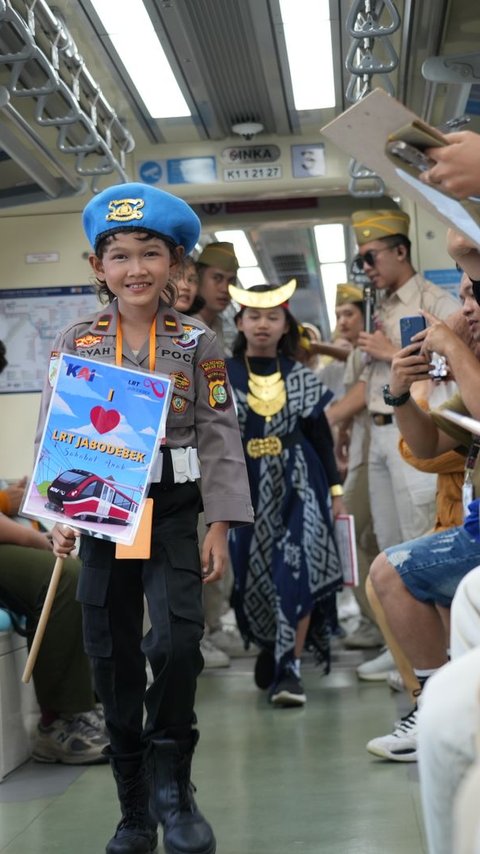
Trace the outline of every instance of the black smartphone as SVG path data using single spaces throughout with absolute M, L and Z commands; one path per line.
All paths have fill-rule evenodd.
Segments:
M 414 316 L 408 316 L 400 318 L 400 325 L 401 343 L 402 349 L 412 343 L 411 339 L 415 335 L 426 328 L 426 323 L 425 318 L 421 315 Z
M 428 157 L 424 152 L 412 145 L 403 141 L 393 141 L 386 144 L 386 148 L 387 152 L 393 155 L 402 161 L 422 172 L 427 170 L 436 165 L 434 160 Z

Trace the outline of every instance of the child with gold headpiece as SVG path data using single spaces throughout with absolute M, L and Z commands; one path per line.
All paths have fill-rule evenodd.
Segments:
M 149 494 L 153 501 L 150 559 L 116 559 L 114 543 L 82 534 L 80 548 L 82 567 L 79 586 L 86 649 L 92 661 L 97 693 L 103 703 L 110 742 L 109 754 L 123 816 L 106 849 L 107 854 L 147 854 L 157 848 L 157 822 L 163 826 L 163 844 L 167 854 L 213 854 L 217 848 L 213 831 L 195 804 L 189 771 L 198 736 L 194 705 L 197 678 L 203 667 L 200 645 L 203 629 L 202 584 L 220 578 L 227 560 L 227 528 L 251 522 L 253 517 L 240 437 L 224 363 L 213 332 L 197 320 L 183 316 L 172 307 L 177 295 L 173 281 L 185 252 L 191 251 L 198 239 L 201 224 L 192 209 L 179 198 L 145 184 L 133 183 L 110 187 L 90 200 L 83 213 L 84 229 L 93 249 L 89 261 L 108 303 L 99 314 L 77 321 L 57 336 L 55 350 L 129 368 L 170 375 L 175 386 L 168 410 L 165 442 L 157 459 Z M 55 554 L 61 557 L 73 550 L 76 532 L 64 524 L 54 526 Z M 208 529 L 200 559 L 196 531 L 202 500 Z M 39 426 L 41 431 L 52 390 L 46 383 Z M 143 638 L 144 595 L 148 604 L 151 628 Z M 150 662 L 154 682 L 146 688 L 145 655 Z M 202 492 L 200 496 L 198 457 L 201 462 Z
M 245 450 L 256 520 L 248 532 L 234 532 L 229 543 L 235 577 L 234 602 L 239 627 L 245 637 L 262 648 L 255 668 L 255 681 L 259 688 L 269 688 L 269 700 L 277 706 L 299 706 L 305 703 L 306 697 L 300 674 L 300 658 L 314 608 L 341 587 L 341 572 L 333 534 L 332 516 L 343 511 L 342 492 L 333 453 L 332 438 L 323 411 L 332 395 L 314 373 L 295 360 L 298 344 L 298 327 L 288 308 L 288 301 L 297 285 L 294 280 L 282 286 L 259 286 L 246 290 L 230 286 L 231 297 L 242 307 L 236 319 L 239 333 L 234 345 L 234 358 L 227 360 L 228 373 L 236 396 L 239 423 Z

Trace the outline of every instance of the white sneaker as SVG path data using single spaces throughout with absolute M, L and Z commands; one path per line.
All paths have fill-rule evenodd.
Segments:
M 236 625 L 228 628 L 222 628 L 210 633 L 207 637 L 213 645 L 224 652 L 228 656 L 232 658 L 250 657 L 258 655 L 258 650 L 254 645 L 250 644 L 249 648 L 245 649 L 244 642 Z
M 345 648 L 350 649 L 365 649 L 384 646 L 384 640 L 382 635 L 376 624 L 371 620 L 366 617 L 362 617 L 356 629 L 345 637 L 343 641 Z
M 396 668 L 394 660 L 388 648 L 386 646 L 379 656 L 363 663 L 356 668 L 356 672 L 359 679 L 365 681 L 386 681 L 388 673 Z
M 200 648 L 204 661 L 204 669 L 208 669 L 228 667 L 230 666 L 230 659 L 228 655 L 212 643 L 209 638 L 203 638 L 200 644 Z
M 403 692 L 405 689 L 405 684 L 403 679 L 401 675 L 398 670 L 391 670 L 387 675 L 386 681 L 389 687 L 394 691 L 399 692 Z
M 87 765 L 104 763 L 108 762 L 108 758 L 103 752 L 109 740 L 97 715 L 93 711 L 82 714 L 78 714 L 70 718 L 64 717 L 57 718 L 48 727 L 38 723 L 35 741 L 33 747 L 32 756 L 35 761 L 43 763 L 59 763 L 73 765 Z M 91 720 L 95 720 L 96 725 L 92 726 Z
M 367 743 L 366 750 L 376 756 L 398 762 L 413 762 L 417 761 L 417 717 L 418 711 L 416 706 L 411 712 L 400 720 L 391 734 L 373 739 Z

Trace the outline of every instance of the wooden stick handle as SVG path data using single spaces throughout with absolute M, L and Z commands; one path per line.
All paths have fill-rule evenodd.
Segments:
M 54 567 L 45 599 L 32 643 L 25 667 L 22 677 L 22 682 L 26 684 L 29 682 L 32 674 L 43 638 L 63 569 L 63 558 L 57 558 Z

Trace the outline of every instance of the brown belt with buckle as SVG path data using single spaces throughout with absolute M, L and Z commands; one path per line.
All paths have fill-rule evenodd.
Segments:
M 380 426 L 388 425 L 393 423 L 394 421 L 393 415 L 389 414 L 379 413 L 370 413 L 372 419 L 375 425 Z
M 248 456 L 254 459 L 264 456 L 277 456 L 281 454 L 284 449 L 289 448 L 300 442 L 305 438 L 300 429 L 296 429 L 292 433 L 281 436 L 269 436 L 261 438 L 252 438 L 247 441 L 246 446 L 246 452 Z

